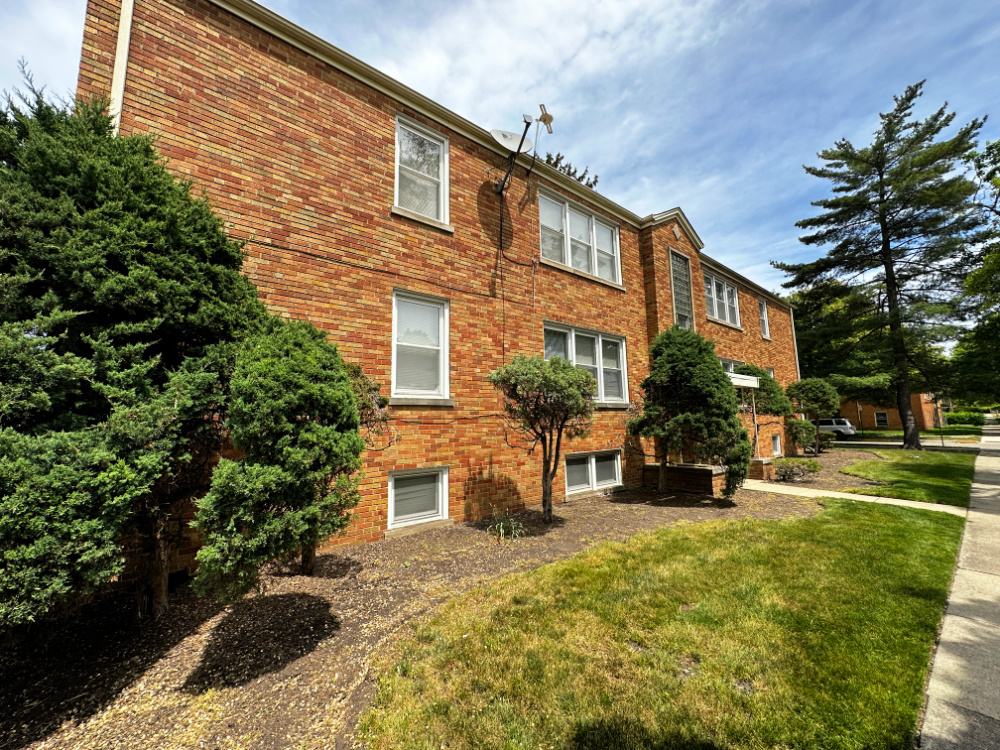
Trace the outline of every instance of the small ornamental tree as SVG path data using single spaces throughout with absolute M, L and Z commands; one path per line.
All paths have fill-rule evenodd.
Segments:
M 228 425 L 234 446 L 245 454 L 238 460 L 222 459 L 213 476 L 210 491 L 199 502 L 195 525 L 205 531 L 204 545 L 197 555 L 199 565 L 194 586 L 199 593 L 214 593 L 222 602 L 236 599 L 257 586 L 260 566 L 268 561 L 301 551 L 301 573 L 311 575 L 318 543 L 347 526 L 349 513 L 358 501 L 358 472 L 364 443 L 358 432 L 359 418 L 351 380 L 337 350 L 316 327 L 304 322 L 274 322 L 267 333 L 250 338 L 239 350 L 232 378 Z
M 558 357 L 548 360 L 537 356 L 531 357 L 519 356 L 489 375 L 489 380 L 503 397 L 503 409 L 511 427 L 524 438 L 529 455 L 539 445 L 542 450 L 542 502 L 544 523 L 551 523 L 553 519 L 552 502 L 552 485 L 559 468 L 564 439 L 569 440 L 585 436 L 589 430 L 597 388 L 596 381 L 590 373 Z
M 841 401 L 836 389 L 825 380 L 818 378 L 808 378 L 791 383 L 786 390 L 786 394 L 792 402 L 795 409 L 806 414 L 812 420 L 829 417 L 839 410 Z M 817 428 L 814 445 L 814 451 L 817 456 L 820 451 L 819 436 L 820 432 Z
M 649 349 L 652 362 L 650 373 L 641 384 L 645 397 L 641 415 L 629 422 L 628 429 L 631 434 L 660 440 L 660 491 L 665 490 L 667 455 L 690 451 L 698 461 L 726 466 L 725 498 L 731 497 L 747 477 L 752 449 L 747 434 L 738 415 L 739 402 L 735 388 L 720 365 L 712 342 L 692 331 L 675 326 L 659 334 Z
M 818 428 L 809 421 L 797 419 L 788 419 L 785 426 L 786 438 L 791 445 L 804 448 L 813 445 L 817 439 Z
M 755 419 L 752 449 L 756 450 L 759 439 L 759 428 L 781 424 L 781 418 L 792 416 L 792 406 L 783 389 L 776 379 L 770 375 L 763 368 L 750 364 L 742 364 L 735 368 L 734 372 L 759 378 L 759 388 L 753 392 Z

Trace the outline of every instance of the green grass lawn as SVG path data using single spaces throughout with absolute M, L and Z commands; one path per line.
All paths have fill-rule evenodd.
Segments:
M 374 748 L 510 748 L 709 750 L 725 748 L 912 749 L 931 651 L 945 604 L 964 520 L 953 515 L 827 499 L 827 510 L 812 519 L 718 522 L 661 529 L 618 544 L 606 543 L 565 561 L 506 578 L 454 600 L 398 643 L 392 663 L 384 665 L 375 702 L 360 724 L 358 736 Z
M 938 429 L 920 431 L 921 440 L 930 440 L 934 438 L 939 438 L 943 434 L 946 440 L 958 437 L 980 437 L 982 433 L 982 428 L 978 426 L 957 425 Z M 903 430 L 879 430 L 865 429 L 863 437 L 860 432 L 854 436 L 844 438 L 844 440 L 903 440 Z
M 855 488 L 844 490 L 855 493 L 964 507 L 968 506 L 976 455 L 969 454 L 887 449 L 875 451 L 882 458 L 858 462 L 840 470 L 846 474 L 886 483 L 882 486 Z

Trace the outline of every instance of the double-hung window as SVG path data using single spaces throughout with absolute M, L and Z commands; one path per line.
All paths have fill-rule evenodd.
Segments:
M 448 341 L 448 301 L 398 292 L 393 299 L 392 395 L 448 399 L 449 384 Z
M 620 471 L 620 453 L 616 451 L 599 453 L 581 454 L 567 456 L 565 464 L 566 492 L 571 493 L 597 489 L 621 484 Z
M 687 258 L 671 250 L 670 255 L 674 313 L 675 324 L 680 327 L 693 330 L 693 304 L 690 263 Z
M 760 324 L 762 336 L 765 338 L 770 338 L 767 304 L 765 300 L 759 298 L 758 300 Z
M 568 327 L 546 325 L 544 329 L 544 358 L 549 359 L 558 356 L 592 373 L 598 385 L 597 401 L 606 402 L 627 402 L 627 386 L 625 352 L 625 343 L 623 338 L 602 333 L 579 330 Z
M 563 202 L 540 194 L 539 199 L 541 256 L 545 259 L 574 268 L 579 271 L 618 284 L 621 280 L 617 229 L 600 221 L 594 215 Z
M 442 223 L 448 224 L 448 139 L 411 121 L 397 118 L 396 133 L 396 163 L 395 204 L 399 207 Z
M 738 291 L 736 286 L 721 278 L 704 272 L 706 308 L 708 317 L 723 321 L 735 326 L 740 326 L 738 299 Z
M 734 373 L 735 369 L 745 363 L 743 361 L 733 360 L 725 358 L 719 358 L 720 363 L 724 371 L 729 374 Z

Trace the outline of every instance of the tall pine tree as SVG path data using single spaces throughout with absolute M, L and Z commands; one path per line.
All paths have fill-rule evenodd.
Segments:
M 904 427 L 904 448 L 920 449 L 919 433 L 911 408 L 911 369 L 915 363 L 910 343 L 918 330 L 938 327 L 942 321 L 960 314 L 959 304 L 963 282 L 976 263 L 976 246 L 982 239 L 983 219 L 974 202 L 976 186 L 955 168 L 972 154 L 984 119 L 975 119 L 949 138 L 940 138 L 956 117 L 944 105 L 924 120 L 913 119 L 913 107 L 922 92 L 922 82 L 908 87 L 890 112 L 882 114 L 871 145 L 858 148 L 845 138 L 818 154 L 824 166 L 805 166 L 807 174 L 831 181 L 833 196 L 812 203 L 824 212 L 795 225 L 813 232 L 799 239 L 805 244 L 830 248 L 816 261 L 798 264 L 773 263 L 792 276 L 786 287 L 800 287 L 839 278 L 849 285 L 864 283 L 882 286 L 888 334 L 886 340 L 896 401 Z

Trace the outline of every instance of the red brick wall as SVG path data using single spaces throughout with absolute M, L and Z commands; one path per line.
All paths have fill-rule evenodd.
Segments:
M 412 110 L 405 105 L 204 0 L 139 0 L 135 8 L 121 132 L 153 134 L 171 169 L 205 191 L 233 235 L 248 240 L 246 269 L 273 313 L 311 320 L 339 344 L 343 355 L 390 388 L 393 290 L 405 290 L 448 299 L 450 307 L 450 389 L 455 407 L 396 406 L 394 425 L 401 438 L 386 451 L 366 454 L 363 498 L 348 536 L 358 541 L 380 538 L 387 525 L 387 471 L 448 465 L 450 517 L 461 520 L 489 514 L 491 504 L 519 507 L 540 502 L 540 458 L 507 446 L 498 399 L 484 376 L 516 354 L 541 354 L 544 320 L 625 336 L 630 394 L 635 395 L 647 369 L 650 315 L 659 329 L 671 321 L 669 287 L 659 273 L 667 244 L 691 257 L 698 331 L 718 340 L 720 355 L 774 367 L 783 383 L 795 379 L 789 312 L 772 307 L 772 342 L 760 339 L 755 296 L 741 289 L 744 332 L 706 322 L 697 251 L 686 236 L 677 241 L 668 224 L 641 230 L 591 205 L 585 207 L 619 225 L 623 290 L 539 262 L 538 177 L 517 169 L 506 199 L 504 260 L 497 251 L 499 200 L 491 190 L 506 164 L 502 156 Z M 392 214 L 396 113 L 402 113 L 449 138 L 451 233 Z M 118 18 L 117 0 L 89 0 L 78 94 L 84 97 L 109 94 Z M 623 444 L 624 411 L 599 409 L 590 437 L 570 443 L 571 452 L 615 448 Z M 631 455 L 623 463 L 625 483 L 640 485 L 642 458 Z

